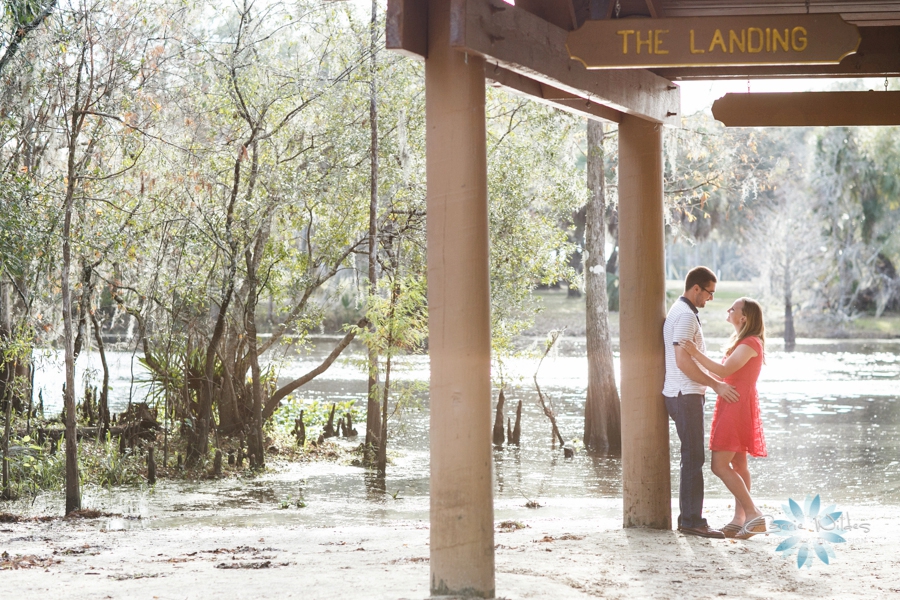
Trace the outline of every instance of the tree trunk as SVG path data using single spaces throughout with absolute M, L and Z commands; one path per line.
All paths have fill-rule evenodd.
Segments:
M 249 466 L 254 469 L 263 469 L 265 464 L 264 438 L 262 412 L 264 403 L 259 362 L 255 316 L 258 298 L 258 289 L 257 270 L 259 259 L 259 254 L 255 259 L 251 250 L 247 249 L 245 255 L 247 270 L 247 283 L 249 291 L 245 309 L 245 326 L 251 370 L 252 388 L 252 411 L 250 425 L 250 434 L 248 438 L 248 452 L 255 457 L 255 461 Z M 257 244 L 257 250 L 260 255 L 265 244 Z M 261 234 L 258 242 L 263 238 Z
M 378 0 L 373 0 L 371 10 L 370 39 L 370 96 L 369 111 L 370 133 L 370 191 L 368 253 L 368 264 L 369 296 L 373 298 L 377 291 L 377 229 L 378 183 L 379 177 L 377 112 L 377 89 L 376 85 L 378 32 L 377 21 Z M 381 430 L 381 421 L 378 388 L 378 351 L 370 347 L 368 354 L 368 370 L 366 434 L 365 445 L 377 445 Z
M 604 154 L 603 149 L 604 126 L 593 120 L 588 120 L 588 147 L 587 176 L 590 197 L 588 202 L 585 245 L 586 319 L 586 338 L 589 369 L 587 394 L 585 410 L 584 441 L 585 447 L 591 451 L 616 456 L 621 456 L 621 420 L 619 395 L 616 386 L 608 318 L 608 307 L 605 250 L 606 219 Z
M 381 429 L 377 451 L 377 469 L 380 474 L 384 475 L 386 472 L 386 449 L 388 437 L 387 425 L 388 419 L 388 405 L 390 378 L 391 358 L 390 354 L 386 357 L 384 394 L 381 407 L 382 412 L 381 417 Z
M 7 392 L 4 396 L 6 409 L 5 412 L 5 420 L 2 444 L 2 454 L 0 454 L 0 460 L 2 460 L 2 481 L 0 481 L 0 498 L 7 500 L 13 499 L 10 484 L 9 463 L 8 459 L 9 443 L 11 429 L 12 411 L 12 394 Z
M 569 266 L 573 268 L 576 273 L 583 273 L 584 243 L 583 245 L 586 222 L 586 206 L 573 213 L 573 218 L 574 231 L 570 239 L 575 245 L 575 249 L 569 259 Z M 567 298 L 581 298 L 583 293 L 569 282 L 567 293 Z
M 66 514 L 81 509 L 80 479 L 78 469 L 74 363 L 75 355 L 70 282 L 70 272 L 72 264 L 71 252 L 72 218 L 75 190 L 78 179 L 76 169 L 76 151 L 78 139 L 84 120 L 85 115 L 81 110 L 82 77 L 85 66 L 85 56 L 87 49 L 83 44 L 79 61 L 71 114 L 71 130 L 67 132 L 67 170 L 62 239 L 61 291 L 63 319 L 65 370 L 64 408 L 66 412 L 65 421 L 65 456 L 66 460 L 65 479 Z
M 9 284 L 0 280 L 0 344 L 5 345 L 11 336 L 11 312 L 9 288 Z M 8 362 L 0 355 L 0 407 L 4 407 L 8 395 L 7 391 L 13 387 L 13 383 L 15 376 L 15 370 L 11 362 Z
M 388 438 L 388 405 L 390 385 L 391 365 L 391 359 L 394 340 L 393 335 L 394 327 L 395 309 L 400 293 L 400 286 L 398 282 L 398 275 L 399 255 L 392 253 L 391 257 L 394 276 L 395 280 L 392 286 L 390 307 L 388 319 L 387 354 L 385 369 L 385 376 L 383 393 L 381 421 L 381 431 L 377 454 L 377 469 L 383 476 L 386 472 L 386 449 Z
M 783 288 L 784 292 L 784 337 L 785 351 L 790 352 L 794 351 L 796 344 L 796 338 L 793 315 L 792 289 L 791 266 L 791 256 L 786 254 L 785 257 L 784 280 L 784 284 Z
M 110 417 L 108 401 L 109 379 L 109 369 L 106 357 L 104 344 L 102 338 L 99 323 L 95 315 L 91 313 L 91 322 L 97 344 L 103 370 L 103 380 L 99 402 L 99 409 L 100 425 L 102 433 L 101 439 L 110 428 Z

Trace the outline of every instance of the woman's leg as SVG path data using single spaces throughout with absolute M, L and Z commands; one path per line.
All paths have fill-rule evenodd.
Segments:
M 732 469 L 742 478 L 749 494 L 751 488 L 751 479 L 748 467 L 747 452 L 735 452 L 730 462 Z M 735 500 L 735 512 L 731 523 L 737 525 L 742 526 L 748 519 L 740 503 Z
M 741 475 L 736 472 L 731 463 L 737 453 L 725 451 L 713 451 L 711 468 L 714 474 L 719 477 L 734 496 L 736 503 L 742 510 L 745 522 L 762 515 L 753 502 L 746 484 Z M 739 512 L 736 507 L 736 518 Z
M 732 468 L 743 480 L 748 491 L 748 493 L 751 489 L 751 478 L 748 466 L 747 452 L 735 452 L 731 462 Z

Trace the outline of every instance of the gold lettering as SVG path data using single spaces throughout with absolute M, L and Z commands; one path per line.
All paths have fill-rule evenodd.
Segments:
M 772 51 L 771 44 L 771 28 L 766 28 L 766 49 L 767 53 Z
M 763 32 L 760 28 L 750 27 L 747 34 L 747 48 L 749 53 L 758 53 L 762 51 L 763 45 Z M 758 36 L 758 45 L 754 47 L 753 40 L 753 36 L 755 32 Z
M 701 49 L 695 49 L 695 32 L 692 28 L 690 31 L 690 52 L 693 54 L 705 53 L 705 50 Z
M 807 30 L 803 27 L 798 26 L 793 29 L 791 33 L 791 46 L 794 51 L 801 52 L 805 50 L 807 46 Z
M 628 35 L 635 33 L 634 30 L 620 30 L 615 33 L 623 37 L 623 54 L 627 54 L 628 50 Z
M 646 46 L 648 50 L 648 53 L 653 54 L 653 44 L 652 46 L 653 39 L 652 32 L 648 31 L 648 37 L 646 41 L 641 40 L 641 31 L 636 31 L 635 35 L 636 35 L 637 54 L 641 54 L 641 47 Z
M 662 50 L 660 47 L 663 41 L 661 35 L 669 32 L 669 30 L 654 30 L 654 40 L 653 53 L 659 55 L 669 54 L 669 50 Z
M 718 44 L 721 48 L 722 52 L 727 53 L 728 51 L 725 44 L 723 36 L 720 30 L 716 28 L 713 38 L 709 47 L 709 52 L 712 52 L 714 47 Z
M 773 37 L 772 52 L 777 52 L 778 45 L 781 45 L 782 51 L 787 52 L 789 49 L 788 43 L 789 39 L 789 30 L 787 29 L 784 30 L 784 37 L 781 36 L 778 29 L 773 29 Z
M 746 52 L 745 39 L 745 30 L 741 30 L 740 41 L 737 37 L 734 30 L 729 30 L 729 53 L 734 53 L 734 48 L 736 44 L 738 48 L 741 53 Z

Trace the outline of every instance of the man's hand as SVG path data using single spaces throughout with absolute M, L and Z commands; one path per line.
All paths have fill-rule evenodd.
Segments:
M 723 382 L 718 382 L 712 386 L 716 393 L 726 401 L 726 402 L 733 403 L 737 402 L 740 398 L 739 394 L 734 387 Z

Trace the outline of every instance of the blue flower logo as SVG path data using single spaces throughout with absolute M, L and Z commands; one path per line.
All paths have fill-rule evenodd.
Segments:
M 803 508 L 792 498 L 782 507 L 787 519 L 774 520 L 771 532 L 786 538 L 776 547 L 776 552 L 787 558 L 791 558 L 796 554 L 797 568 L 811 568 L 816 557 L 827 565 L 836 557 L 832 544 L 845 542 L 846 533 L 842 528 L 841 522 L 842 511 L 837 511 L 835 505 L 822 509 L 820 495 L 806 497 Z

